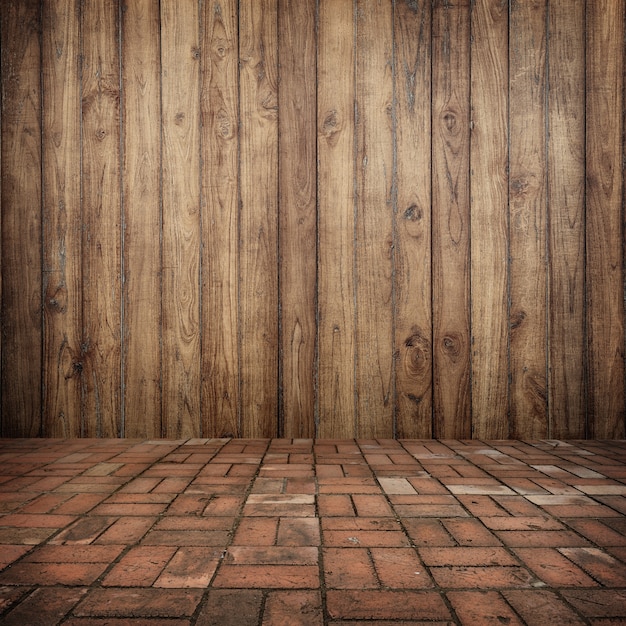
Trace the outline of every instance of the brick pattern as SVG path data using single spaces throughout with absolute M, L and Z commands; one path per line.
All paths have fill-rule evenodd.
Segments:
M 179 626 L 393 624 L 626 624 L 626 442 L 565 441 L 267 440 L 193 439 L 180 441 L 78 440 L 0 440 L 0 624 L 166 624 Z

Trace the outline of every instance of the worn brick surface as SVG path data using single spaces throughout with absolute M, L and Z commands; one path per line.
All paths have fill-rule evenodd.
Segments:
M 31 440 L 0 440 L 0 624 L 86 626 L 105 623 L 109 626 L 266 626 L 288 624 L 311 626 L 427 624 L 438 625 L 526 624 L 530 626 L 626 623 L 626 442 L 338 440 L 285 439 L 91 440 Z

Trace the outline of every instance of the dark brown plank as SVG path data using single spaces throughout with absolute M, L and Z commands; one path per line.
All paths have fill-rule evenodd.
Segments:
M 510 437 L 533 439 L 548 437 L 547 388 L 547 295 L 546 146 L 546 3 L 542 0 L 511 5 L 510 30 L 510 83 L 509 87 L 510 153 L 509 205 L 510 209 L 510 387 Z
M 607 3 L 587 2 L 586 13 L 586 278 L 588 361 L 588 435 L 593 438 L 625 438 L 624 355 L 624 303 L 623 214 L 624 201 L 623 170 L 618 164 L 623 163 L 624 111 L 624 54 L 623 49 L 626 6 L 624 0 L 617 0 Z
M 157 3 L 150 0 L 137 0 L 126 4 L 122 16 L 123 144 L 124 161 L 122 175 L 124 218 L 124 336 L 123 380 L 124 384 L 124 436 L 129 437 L 156 437 L 161 435 L 161 229 L 161 127 L 159 32 L 160 17 Z
M 42 287 L 41 278 L 41 96 L 40 81 L 41 63 L 39 2 L 31 0 L 25 1 L 4 1 L 0 15 L 0 38 L 2 53 L 1 170 L 2 174 L 0 258 L 2 303 L 1 312 L 2 372 L 1 387 L 0 432 L 3 437 L 25 437 L 41 435 L 41 349 L 42 335 L 41 302 Z
M 216 0 L 203 4 L 204 41 L 202 47 L 202 112 L 203 126 L 201 139 L 203 148 L 202 181 L 203 240 L 202 271 L 202 317 L 205 329 L 202 335 L 202 429 L 205 436 L 241 436 L 239 383 L 238 252 L 238 164 L 239 160 L 238 55 L 237 2 L 232 0 Z
M 46 0 L 43 4 L 42 62 L 44 69 L 42 78 L 43 134 L 43 233 L 44 311 L 43 373 L 44 397 L 43 434 L 52 437 L 77 437 L 84 433 L 81 408 L 83 359 L 82 348 L 82 236 L 80 161 L 77 157 L 81 151 L 81 112 L 79 66 L 79 0 Z
M 296 3 L 289 0 L 280 0 L 278 7 L 278 38 L 280 77 L 279 102 L 279 145 L 280 161 L 279 184 L 280 298 L 281 356 L 281 408 L 282 423 L 279 435 L 287 437 L 313 437 L 315 428 L 315 384 L 316 312 L 316 191 L 316 20 L 316 0 L 303 0 Z
M 507 416 L 509 404 L 508 373 L 508 182 L 507 177 L 508 141 L 507 102 L 508 90 L 508 6 L 500 0 L 476 0 L 472 7 L 472 40 L 471 55 L 472 77 L 471 100 L 472 116 L 471 153 L 471 304 L 472 326 L 472 433 L 479 438 L 499 439 L 508 437 L 509 429 Z
M 469 0 L 452 4 L 439 0 L 433 4 L 432 39 L 432 203 L 432 251 L 434 436 L 449 438 L 469 438 L 471 434 L 470 413 L 470 364 L 469 233 L 469 55 L 470 27 Z
M 240 304 L 241 336 L 240 340 L 242 435 L 248 437 L 267 437 L 277 435 L 278 393 L 278 204 L 278 163 L 277 0 L 243 0 L 240 4 L 239 34 L 240 58 L 240 179 L 241 183 L 240 238 Z
M 318 342 L 318 437 L 354 437 L 356 433 L 355 388 L 354 221 L 354 16 L 352 4 L 341 0 L 320 0 L 318 36 L 318 141 Z
M 81 13 L 82 55 L 82 145 L 83 261 L 83 368 L 84 436 L 115 437 L 121 434 L 121 210 L 120 183 L 120 136 L 119 9 L 117 0 L 83 0 Z
M 417 2 L 396 2 L 394 6 L 396 162 L 396 244 L 394 253 L 395 305 L 395 350 L 397 354 L 396 377 L 396 436 L 403 438 L 428 438 L 432 436 L 432 312 L 431 289 L 431 167 L 430 151 L 431 137 L 431 2 L 426 0 Z

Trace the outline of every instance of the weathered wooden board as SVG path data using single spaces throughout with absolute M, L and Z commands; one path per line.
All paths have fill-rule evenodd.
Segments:
M 316 431 L 319 437 L 354 437 L 357 432 L 355 396 L 355 366 L 354 205 L 354 15 L 351 3 L 340 0 L 320 0 L 319 13 L 317 75 L 318 128 L 317 133 L 318 188 L 318 422 Z
M 548 77 L 548 206 L 550 263 L 549 268 L 549 384 L 550 436 L 556 438 L 583 438 L 586 433 L 584 297 L 585 299 L 585 214 L 584 207 L 585 185 L 585 164 L 584 131 L 585 103 L 584 32 L 585 28 L 584 1 L 551 0 L 549 4 Z
M 202 79 L 202 209 L 202 412 L 202 435 L 241 436 L 239 382 L 239 252 L 239 191 L 238 168 L 239 161 L 238 28 L 237 2 L 230 0 L 217 0 L 203 4 Z
M 1 397 L 2 403 L 0 427 L 1 436 L 37 436 L 42 433 L 41 404 L 42 333 L 41 300 L 42 291 L 41 222 L 41 45 L 38 35 L 41 27 L 39 1 L 17 1 L 4 2 L 0 14 L 0 41 L 2 53 L 1 78 L 2 82 L 1 179 L 1 228 L 0 247 L 2 258 L 0 283 L 2 296 Z
M 81 152 L 83 264 L 82 286 L 83 312 L 83 387 L 84 435 L 94 437 L 115 437 L 121 434 L 121 354 L 122 350 L 121 251 L 120 118 L 119 6 L 117 0 L 84 0 L 81 6 L 82 63 L 81 67 L 82 113 Z
M 586 280 L 588 368 L 588 434 L 594 438 L 625 438 L 624 384 L 624 259 L 623 255 L 624 229 L 623 177 L 624 151 L 624 57 L 623 48 L 626 5 L 623 0 L 608 3 L 588 2 L 586 8 Z
M 161 0 L 161 63 L 163 230 L 162 287 L 163 315 L 163 359 L 162 398 L 163 434 L 168 437 L 198 436 L 200 409 L 200 222 L 200 124 L 199 74 L 200 64 L 198 3 L 183 0 Z
M 435 437 L 466 438 L 471 437 L 470 356 L 470 243 L 469 184 L 470 82 L 469 78 L 470 0 L 451 4 L 442 0 L 434 3 L 432 24 L 432 280 L 433 322 L 433 366 L 434 406 L 433 433 Z
M 245 0 L 240 3 L 239 33 L 240 65 L 240 194 L 241 198 L 240 221 L 240 306 L 241 332 L 240 339 L 242 435 L 246 437 L 274 437 L 278 431 L 278 372 L 279 368 L 278 299 L 278 91 L 277 0 Z
M 355 149 L 356 203 L 355 253 L 356 317 L 356 384 L 358 435 L 366 437 L 389 437 L 393 435 L 394 404 L 393 313 L 393 279 L 394 245 L 392 191 L 393 185 L 393 152 L 392 137 L 393 67 L 392 16 L 390 3 L 383 0 L 357 0 L 356 13 L 356 118 L 355 122 L 356 144 Z
M 546 200 L 547 196 L 546 155 L 546 6 L 542 0 L 511 5 L 509 55 L 510 78 L 509 87 L 509 212 L 510 300 L 510 436 L 517 438 L 544 438 L 548 436 L 547 378 L 547 223 Z
M 471 88 L 471 107 L 472 123 L 470 163 L 471 217 L 471 287 L 472 345 L 471 352 L 472 374 L 472 433 L 479 438 L 505 438 L 509 437 L 508 340 L 509 333 L 508 312 L 509 283 L 508 268 L 508 182 L 507 178 L 508 156 L 508 104 L 507 97 L 508 75 L 507 57 L 508 43 L 508 20 L 507 5 L 499 0 L 477 0 L 472 5 Z
M 280 87 L 278 91 L 279 125 L 279 253 L 281 378 L 280 437 L 305 437 L 314 432 L 315 420 L 316 285 L 317 274 L 316 153 L 316 3 L 295 3 L 290 0 L 281 0 L 278 5 L 278 58 L 280 69 Z
M 161 119 L 160 51 L 159 41 L 160 18 L 158 5 L 150 0 L 138 0 L 126 4 L 122 16 L 121 30 L 122 88 L 122 146 L 123 160 L 122 179 L 124 220 L 123 229 L 123 408 L 123 431 L 126 437 L 157 437 L 161 435 L 161 229 L 161 126 L 153 121 Z
M 396 237 L 394 254 L 395 324 L 396 386 L 396 433 L 398 437 L 428 438 L 432 437 L 432 374 L 431 213 L 431 179 L 430 156 L 431 130 L 431 3 L 425 0 L 418 2 L 397 2 L 394 6 L 394 68 L 396 187 L 395 193 Z
M 44 334 L 43 341 L 43 434 L 52 437 L 77 437 L 84 434 L 82 411 L 83 338 L 82 331 L 82 235 L 80 154 L 81 150 L 81 97 L 79 63 L 80 37 L 79 0 L 47 0 L 43 3 L 42 22 L 45 26 L 42 35 L 42 97 L 43 117 L 42 146 L 43 198 L 42 208 L 43 232 Z

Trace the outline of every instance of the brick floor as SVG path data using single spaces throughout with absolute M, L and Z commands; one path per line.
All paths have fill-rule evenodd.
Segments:
M 227 626 L 391 624 L 523 624 L 538 626 L 626 624 L 626 441 L 490 441 L 195 439 L 175 441 L 0 439 L 0 624 Z

